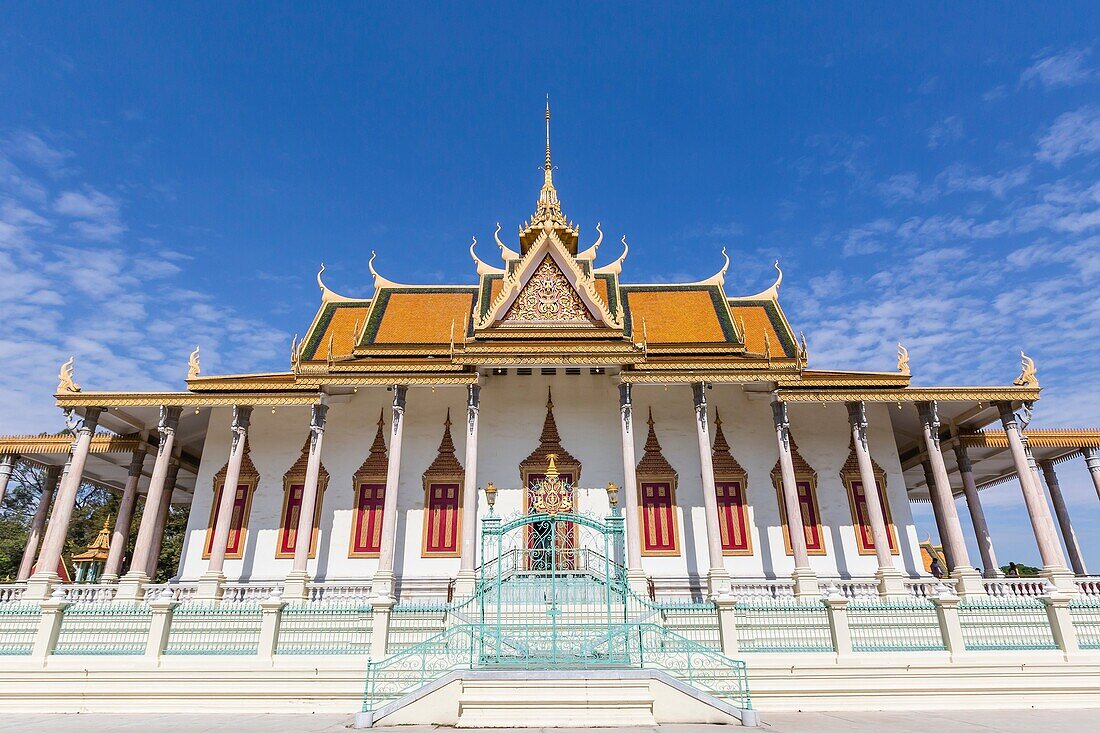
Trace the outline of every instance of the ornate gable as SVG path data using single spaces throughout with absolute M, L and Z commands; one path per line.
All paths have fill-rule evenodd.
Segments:
M 732 455 L 730 447 L 722 429 L 722 422 L 716 409 L 715 416 L 715 425 L 716 429 L 712 452 L 712 464 L 715 477 L 747 477 L 747 472 Z
M 643 455 L 636 468 L 637 474 L 641 476 L 652 477 L 667 477 L 676 478 L 678 474 L 664 456 L 663 451 L 655 432 L 655 423 L 650 409 L 648 419 L 648 432 Z
M 386 481 L 388 469 L 388 451 L 384 437 L 384 422 L 382 414 L 380 414 L 375 438 L 369 450 L 369 454 L 354 475 L 355 485 L 369 480 Z
M 547 254 L 502 318 L 502 322 L 532 324 L 553 324 L 566 323 L 582 325 L 594 325 L 594 321 L 586 306 L 551 256 Z
M 459 479 L 465 475 L 463 467 L 456 457 L 451 431 L 452 425 L 449 408 L 444 424 L 444 432 L 437 452 L 437 456 L 424 473 L 424 479 L 438 478 Z

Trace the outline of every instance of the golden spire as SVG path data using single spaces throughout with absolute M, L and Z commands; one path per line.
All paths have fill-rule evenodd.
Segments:
M 550 135 L 550 113 L 549 98 L 547 94 L 545 114 L 546 134 L 546 149 L 544 169 L 544 181 L 538 201 L 536 211 L 530 223 L 531 227 L 543 226 L 547 224 L 557 227 L 567 227 L 568 223 L 562 213 L 560 203 L 552 178 L 553 165 L 551 156 Z

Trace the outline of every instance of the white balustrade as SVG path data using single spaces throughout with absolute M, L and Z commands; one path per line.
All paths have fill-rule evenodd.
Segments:
M 983 583 L 987 594 L 994 597 L 1041 597 L 1048 594 L 1050 587 L 1046 579 L 1042 578 L 999 578 L 995 579 L 985 579 Z
M 1074 581 L 1081 595 L 1095 597 L 1100 597 L 1100 576 L 1078 576 Z
M 26 584 L 0 584 L 0 603 L 7 602 L 15 602 L 20 600 L 26 588 Z
M 223 586 L 223 601 L 233 602 L 252 601 L 261 601 L 270 597 L 274 591 L 283 589 L 280 583 L 228 583 Z
M 922 599 L 938 597 L 939 593 L 938 588 L 942 581 L 934 578 L 906 579 L 904 582 L 905 587 L 913 597 Z
M 734 580 L 731 584 L 731 592 L 736 599 L 785 599 L 794 597 L 794 586 L 791 581 L 779 580 Z
M 861 580 L 821 579 L 821 583 L 823 587 L 830 585 L 836 586 L 842 596 L 849 599 L 871 599 L 878 600 L 879 594 L 877 582 L 873 580 Z
M 370 598 L 372 594 L 371 584 L 347 584 L 314 582 L 307 585 L 307 597 L 309 601 L 314 602 L 324 600 L 328 601 L 341 600 L 361 600 Z
M 180 602 L 189 600 L 194 597 L 197 591 L 197 585 L 191 584 L 186 585 L 182 584 L 172 584 L 165 583 L 161 584 L 149 584 L 144 587 L 143 600 L 150 601 L 161 597 L 166 589 L 170 591 L 172 600 Z
M 83 602 L 104 602 L 113 600 L 119 587 L 114 584 L 62 584 L 55 587 L 54 593 L 60 590 L 65 601 L 70 603 Z

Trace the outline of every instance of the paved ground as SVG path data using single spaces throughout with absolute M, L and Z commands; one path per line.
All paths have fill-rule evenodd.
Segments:
M 944 733 L 1029 733 L 1046 728 L 1061 733 L 1094 733 L 1100 730 L 1100 709 L 1058 711 L 1047 710 L 874 713 L 809 713 L 765 714 L 761 733 Z M 346 730 L 353 717 L 340 715 L 233 715 L 211 714 L 142 715 L 61 714 L 57 715 L 0 715 L 0 733 L 98 733 L 103 732 L 140 733 L 253 733 L 332 733 Z M 612 729 L 617 733 L 731 733 L 736 729 L 726 726 L 705 726 L 669 725 L 656 728 Z M 374 728 L 375 733 L 426 733 L 448 730 L 425 726 Z M 551 733 L 579 733 L 580 729 L 543 729 Z M 542 733 L 537 729 L 522 729 L 522 733 Z M 504 729 L 492 729 L 488 733 L 504 733 Z

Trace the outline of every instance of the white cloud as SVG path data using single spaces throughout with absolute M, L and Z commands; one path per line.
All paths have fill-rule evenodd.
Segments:
M 957 115 L 951 115 L 936 123 L 926 130 L 927 144 L 928 149 L 936 149 L 951 142 L 957 141 L 963 138 L 964 133 L 962 120 Z
M 8 408 L 0 411 L 0 433 L 56 430 L 61 419 L 49 396 L 54 391 L 59 363 L 75 354 L 78 380 L 88 389 L 181 389 L 188 354 L 196 342 L 202 345 L 205 370 L 267 368 L 286 354 L 289 335 L 219 304 L 211 294 L 182 286 L 195 278 L 185 270 L 190 258 L 159 242 L 138 241 L 145 237 L 129 237 L 121 200 L 73 177 L 70 155 L 31 145 L 26 141 L 44 139 L 25 133 L 0 140 L 0 277 L 6 285 L 0 291 L 0 309 L 5 313 L 5 331 L 0 337 L 0 357 L 8 367 L 0 376 L 0 391 Z M 17 158 L 42 170 L 33 175 L 16 163 L 12 140 L 35 152 Z
M 1100 151 L 1100 107 L 1090 105 L 1061 115 L 1053 122 L 1039 141 L 1036 157 L 1040 160 L 1059 167 L 1072 158 Z
M 1038 84 L 1046 88 L 1068 87 L 1088 82 L 1096 77 L 1095 71 L 1087 66 L 1086 61 L 1092 49 L 1070 49 L 1054 54 L 1042 54 L 1035 57 L 1034 63 L 1021 74 L 1020 85 Z

